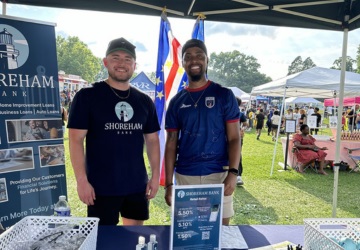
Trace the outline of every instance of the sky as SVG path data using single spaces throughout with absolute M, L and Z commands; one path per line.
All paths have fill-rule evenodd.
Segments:
M 249 56 L 254 56 L 262 67 L 258 70 L 275 80 L 287 75 L 288 67 L 297 56 L 301 56 L 304 61 L 309 56 L 317 66 L 329 68 L 333 65 L 334 60 L 341 57 L 343 34 L 342 32 L 320 30 L 241 24 L 205 21 L 205 41 L 209 55 L 212 53 L 229 52 L 236 50 Z M 155 72 L 157 56 L 160 22 L 160 16 L 140 16 L 116 13 L 89 11 L 83 11 L 67 9 L 36 7 L 22 5 L 6 4 L 6 15 L 54 23 L 56 34 L 64 36 L 76 36 L 88 46 L 95 56 L 103 58 L 109 41 L 116 38 L 123 37 L 136 45 L 137 61 L 137 72 Z M 176 18 L 169 18 L 173 34 L 182 45 L 190 38 L 195 21 Z M 360 29 L 349 32 L 347 54 L 356 60 L 357 49 L 360 43 Z M 1 14 L 4 6 L 0 6 Z

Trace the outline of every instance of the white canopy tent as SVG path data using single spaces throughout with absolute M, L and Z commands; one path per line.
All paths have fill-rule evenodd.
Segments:
M 321 102 L 311 97 L 288 97 L 290 98 L 286 98 L 285 101 L 286 104 L 290 104 L 305 103 L 309 103 L 314 104 L 321 103 Z
M 233 94 L 237 97 L 239 97 L 242 101 L 243 103 L 251 101 L 250 100 L 250 94 L 247 93 L 241 90 L 240 88 L 236 87 L 227 87 L 232 90 Z M 256 97 L 252 98 L 252 99 L 256 99 L 254 98 Z
M 342 102 L 343 97 L 358 96 L 360 93 L 360 74 L 345 71 L 344 68 L 345 63 L 344 56 L 346 49 L 346 45 L 343 49 L 343 60 L 342 71 L 339 70 L 316 67 L 294 74 L 285 77 L 256 87 L 252 89 L 251 95 L 276 96 L 283 96 L 283 105 L 285 102 L 285 97 L 306 97 L 329 98 L 336 97 L 337 93 L 339 93 L 339 109 L 342 110 L 343 106 Z M 341 124 L 341 115 L 338 114 L 337 121 L 338 126 L 337 129 L 335 163 L 338 163 L 340 158 L 340 146 Z M 333 216 L 337 215 L 336 214 L 338 185 L 338 168 L 335 168 L 334 175 L 333 211 Z M 272 164 L 271 175 L 272 175 L 274 164 L 279 133 L 278 129 Z M 280 114 L 282 114 L 284 106 L 282 105 Z
M 315 67 L 310 69 L 284 77 L 279 79 L 253 88 L 251 94 L 252 95 L 274 96 L 283 97 L 286 88 L 286 97 L 302 97 L 325 98 L 332 98 L 335 93 L 340 93 L 340 77 L 341 71 L 339 70 Z M 350 72 L 346 72 L 344 91 L 344 96 L 360 96 L 360 74 Z

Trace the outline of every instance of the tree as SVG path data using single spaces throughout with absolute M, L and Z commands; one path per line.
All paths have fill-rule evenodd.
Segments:
M 357 68 L 356 72 L 359 73 L 360 73 L 360 46 L 359 44 L 357 51 L 356 62 L 357 60 Z
M 58 35 L 56 39 L 57 51 L 58 65 L 58 69 L 64 71 L 68 74 L 72 74 L 81 76 L 84 79 L 89 82 L 93 82 L 98 74 L 101 68 L 99 61 L 100 59 L 93 55 L 91 51 L 85 43 L 79 40 L 79 38 L 70 36 L 66 39 Z
M 354 66 L 354 65 L 357 61 L 349 56 L 347 56 L 346 61 L 346 71 L 355 72 L 356 72 L 357 69 Z M 332 66 L 331 69 L 336 69 L 341 70 L 342 57 L 340 57 L 334 61 Z
M 310 57 L 306 58 L 303 62 L 301 56 L 297 56 L 293 61 L 291 64 L 288 68 L 288 75 L 289 75 L 303 71 L 307 69 L 308 69 L 312 68 L 316 66 L 315 64 Z
M 100 81 L 105 79 L 108 78 L 108 71 L 106 67 L 104 65 L 102 59 L 99 58 L 99 62 L 98 62 L 100 66 L 100 70 L 96 76 L 95 77 L 95 81 Z
M 220 52 L 219 54 L 213 53 L 210 56 L 208 71 L 208 77 L 214 81 L 219 83 L 225 86 L 235 86 L 241 89 L 246 92 L 251 92 L 252 87 L 271 81 L 271 78 L 259 72 L 260 65 L 255 57 L 246 55 L 235 50 L 231 52 Z

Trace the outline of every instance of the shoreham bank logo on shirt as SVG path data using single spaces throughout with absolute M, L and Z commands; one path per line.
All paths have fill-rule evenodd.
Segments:
M 134 123 L 128 122 L 133 118 L 134 114 L 134 111 L 132 107 L 129 103 L 125 102 L 120 102 L 115 105 L 115 113 L 120 122 L 116 123 L 106 123 L 105 126 L 105 130 L 117 130 L 118 135 L 119 134 L 132 134 L 133 131 L 138 130 L 142 130 L 143 126 L 141 123 Z
M 27 61 L 29 54 L 29 48 L 28 43 L 22 33 L 15 28 L 11 26 L 0 24 L 0 69 L 6 69 L 11 70 L 16 69 L 22 66 Z
M 115 112 L 120 121 L 124 122 L 128 122 L 133 117 L 134 113 L 134 111 L 132 107 L 126 102 L 119 102 L 115 107 Z

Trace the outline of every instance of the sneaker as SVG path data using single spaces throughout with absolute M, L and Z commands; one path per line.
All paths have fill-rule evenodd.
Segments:
M 244 184 L 243 180 L 242 180 L 241 176 L 237 176 L 237 185 L 240 186 Z

